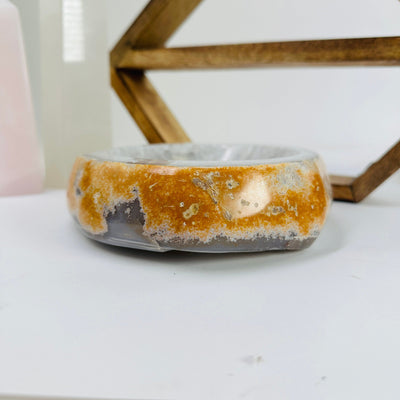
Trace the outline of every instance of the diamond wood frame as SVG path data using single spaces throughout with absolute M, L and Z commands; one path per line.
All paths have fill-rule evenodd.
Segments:
M 145 70 L 156 69 L 172 70 L 181 69 L 216 69 L 279 66 L 291 67 L 302 66 L 400 66 L 400 37 L 297 41 L 224 45 L 177 48 L 164 48 L 167 41 L 202 0 L 151 0 L 111 51 L 110 56 L 112 86 L 150 143 L 166 143 L 189 142 L 188 136 L 145 75 Z M 357 177 L 330 175 L 334 199 L 355 202 L 361 201 L 400 168 L 400 140 L 395 145 Z

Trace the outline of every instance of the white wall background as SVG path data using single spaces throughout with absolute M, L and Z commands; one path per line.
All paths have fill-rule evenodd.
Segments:
M 398 101 L 400 90 L 400 70 L 394 67 L 376 68 L 354 68 L 275 69 L 215 71 L 155 72 L 149 74 L 152 81 L 193 140 L 199 142 L 250 142 L 292 144 L 315 149 L 323 155 L 331 173 L 359 172 L 399 138 L 400 120 Z M 301 2 L 294 0 L 204 0 L 168 44 L 173 46 L 203 44 L 327 38 L 385 36 L 399 35 L 400 3 L 396 0 L 305 0 Z M 110 50 L 116 41 L 146 4 L 147 0 L 108 0 L 109 30 L 108 38 Z M 117 97 L 112 94 L 112 125 L 114 145 L 145 143 L 143 137 Z

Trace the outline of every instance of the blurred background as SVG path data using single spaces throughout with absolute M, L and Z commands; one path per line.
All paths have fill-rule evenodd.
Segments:
M 253 142 L 302 146 L 316 150 L 322 155 L 331 173 L 357 174 L 398 140 L 400 120 L 397 101 L 400 90 L 400 75 L 397 67 L 349 67 L 345 68 L 255 69 L 220 71 L 150 72 L 149 77 L 194 142 Z M 146 143 L 144 137 L 110 86 L 108 68 L 108 53 L 146 4 L 147 0 L 12 0 L 20 11 L 38 128 L 46 153 L 48 186 L 63 185 L 74 158 L 80 153 L 108 147 Z M 169 46 L 354 37 L 395 36 L 399 34 L 400 4 L 397 0 L 374 1 L 370 0 L 305 0 L 301 2 L 294 0 L 269 1 L 261 0 L 204 0 L 169 42 Z M 66 161 L 61 168 L 60 158 Z

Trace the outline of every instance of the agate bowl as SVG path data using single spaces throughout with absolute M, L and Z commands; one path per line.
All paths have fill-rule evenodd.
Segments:
M 321 160 L 314 152 L 298 148 L 257 145 L 160 144 L 120 148 L 78 157 L 72 169 L 67 195 L 70 213 L 83 233 L 90 238 L 108 244 L 160 252 L 174 250 L 217 253 L 222 252 L 249 252 L 275 250 L 299 250 L 310 246 L 318 236 L 324 224 L 331 200 L 330 185 Z

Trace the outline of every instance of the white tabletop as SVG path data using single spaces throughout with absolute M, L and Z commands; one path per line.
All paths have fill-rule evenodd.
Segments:
M 361 204 L 334 203 L 326 227 L 318 240 L 308 250 L 297 252 L 224 255 L 204 255 L 173 252 L 160 254 L 109 247 L 95 243 L 83 237 L 75 228 L 66 210 L 65 193 L 53 190 L 40 195 L 0 199 L 0 392 L 5 393 L 145 399 L 352 399 L 399 399 L 400 339 L 400 186 L 397 175 Z

